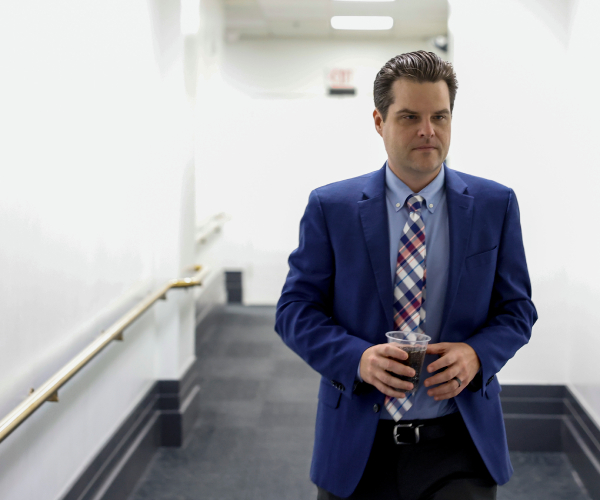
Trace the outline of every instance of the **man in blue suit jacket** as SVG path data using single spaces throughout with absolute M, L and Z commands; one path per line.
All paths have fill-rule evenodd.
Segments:
M 375 127 L 384 142 L 389 159 L 381 170 L 313 190 L 300 226 L 300 244 L 289 258 L 290 269 L 277 309 L 276 330 L 287 344 L 321 375 L 311 478 L 318 487 L 318 499 L 495 499 L 496 485 L 506 483 L 512 474 L 499 396 L 501 389 L 495 374 L 528 341 L 537 316 L 533 304 L 521 233 L 518 204 L 512 190 L 494 182 L 451 170 L 444 163 L 450 144 L 451 117 L 457 85 L 452 67 L 434 54 L 421 51 L 398 56 L 387 62 L 375 79 Z M 414 386 L 391 375 L 412 376 L 415 371 L 401 362 L 408 356 L 395 345 L 387 343 L 385 333 L 394 329 L 394 271 L 401 230 L 408 217 L 405 193 L 422 195 L 427 254 L 426 311 L 425 333 L 432 337 L 421 379 L 425 378 L 413 399 L 413 406 L 399 422 L 392 420 L 383 403 L 386 396 L 404 398 Z

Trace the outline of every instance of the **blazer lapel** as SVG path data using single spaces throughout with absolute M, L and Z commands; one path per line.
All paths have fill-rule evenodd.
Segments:
M 385 191 L 385 164 L 384 167 L 375 173 L 369 180 L 363 191 L 363 200 L 358 202 L 359 211 L 364 235 L 369 255 L 372 270 L 374 274 L 381 303 L 384 310 L 390 330 L 393 324 L 393 294 L 390 265 L 389 244 L 389 233 Z
M 468 185 L 452 170 L 444 166 L 446 179 L 446 190 L 448 213 L 450 247 L 449 252 L 449 273 L 442 322 L 442 330 L 440 334 L 440 342 L 447 335 L 446 324 L 455 299 L 471 232 L 473 211 L 473 197 L 466 194 Z

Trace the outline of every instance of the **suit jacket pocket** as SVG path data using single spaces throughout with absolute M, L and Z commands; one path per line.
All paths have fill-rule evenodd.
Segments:
M 323 404 L 332 408 L 338 408 L 341 396 L 341 391 L 337 389 L 324 380 L 322 379 L 321 381 L 318 398 Z
M 491 399 L 495 397 L 500 393 L 502 389 L 497 376 L 495 376 L 488 386 L 486 388 L 485 394 L 487 398 L 487 399 Z
M 497 253 L 497 245 L 491 249 L 480 253 L 470 256 L 465 259 L 465 264 L 467 269 L 470 269 L 488 264 L 494 261 Z

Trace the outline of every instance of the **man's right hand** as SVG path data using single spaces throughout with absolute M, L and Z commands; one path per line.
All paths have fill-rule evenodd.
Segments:
M 416 371 L 396 360 L 406 360 L 408 357 L 407 353 L 398 346 L 392 343 L 375 345 L 365 350 L 362 355 L 359 367 L 360 371 L 360 375 L 363 381 L 376 387 L 379 391 L 388 396 L 398 398 L 402 398 L 406 397 L 405 391 L 413 389 L 413 384 L 392 376 L 389 372 L 408 377 L 413 377 Z

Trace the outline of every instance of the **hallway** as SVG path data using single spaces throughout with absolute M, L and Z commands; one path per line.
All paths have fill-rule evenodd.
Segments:
M 315 489 L 309 479 L 309 473 L 319 377 L 285 346 L 273 330 L 274 308 L 228 306 L 206 331 L 198 333 L 197 347 L 201 376 L 201 413 L 193 434 L 181 449 L 161 449 L 130 500 L 245 499 L 263 499 L 294 500 L 313 497 Z
M 129 500 L 302 500 L 316 498 L 316 490 L 309 478 L 310 465 L 319 376 L 285 346 L 273 330 L 275 308 L 269 307 L 226 306 L 204 331 L 197 332 L 197 354 L 200 364 L 201 379 L 200 416 L 192 434 L 182 448 L 161 448 Z M 579 487 L 570 464 L 563 453 L 513 453 L 512 458 L 515 474 L 507 485 L 499 489 L 498 500 L 589 500 L 589 496 Z

